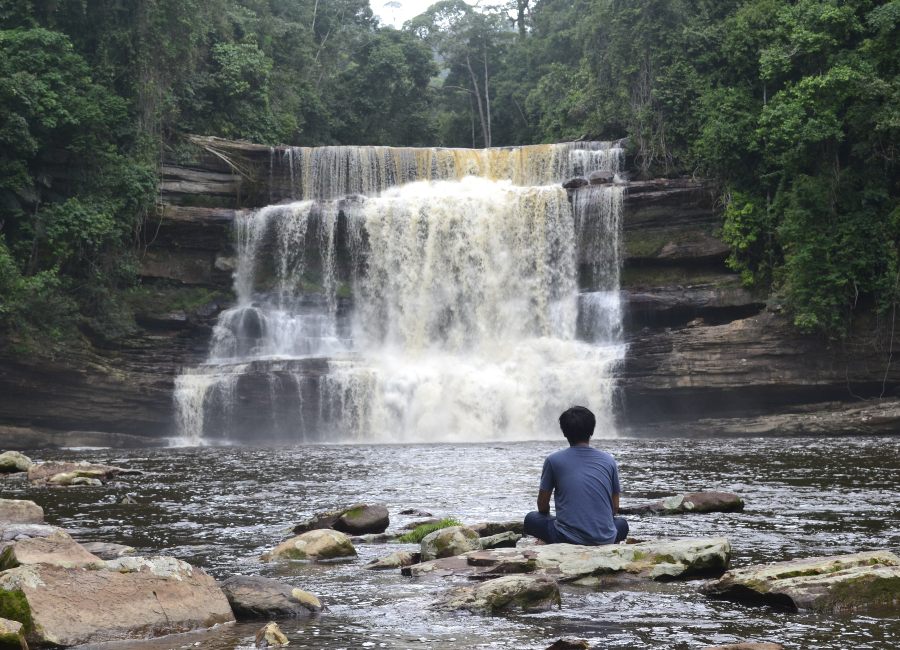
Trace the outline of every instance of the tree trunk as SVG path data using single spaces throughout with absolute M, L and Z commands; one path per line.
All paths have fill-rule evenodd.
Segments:
M 484 111 L 480 90 L 475 73 L 472 68 L 469 55 L 467 53 L 466 58 L 466 64 L 473 86 L 476 103 L 478 108 L 479 116 L 485 147 L 490 147 L 490 137 Z

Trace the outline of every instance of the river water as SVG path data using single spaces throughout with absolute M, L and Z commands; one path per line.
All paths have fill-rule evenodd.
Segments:
M 362 569 L 363 563 L 396 550 L 398 545 L 359 544 L 359 559 L 335 564 L 264 564 L 257 557 L 286 537 L 289 526 L 317 511 L 364 501 L 388 506 L 393 530 L 415 518 L 395 515 L 400 509 L 417 508 L 471 522 L 513 519 L 532 509 L 543 456 L 561 445 L 545 442 L 391 445 L 316 445 L 279 448 L 225 447 L 174 448 L 136 451 L 78 450 L 33 452 L 35 460 L 81 459 L 114 464 L 145 472 L 118 486 L 62 489 L 30 488 L 23 480 L 3 479 L 3 497 L 31 498 L 44 507 L 47 522 L 67 528 L 79 539 L 131 544 L 142 554 L 169 554 L 200 566 L 219 579 L 238 573 L 275 576 L 318 595 L 328 607 L 325 615 L 305 621 L 280 622 L 295 648 L 543 648 L 562 635 L 585 637 L 597 648 L 693 648 L 745 639 L 777 641 L 789 648 L 895 648 L 900 646 L 900 619 L 782 613 L 707 599 L 697 592 L 697 582 L 629 586 L 610 591 L 562 586 L 562 609 L 540 614 L 490 617 L 432 612 L 427 605 L 449 584 Z M 734 546 L 733 566 L 803 557 L 880 549 L 900 550 L 900 438 L 613 439 L 594 441 L 619 459 L 624 505 L 683 491 L 724 490 L 741 494 L 747 503 L 744 513 L 630 517 L 633 537 L 726 536 Z M 227 649 L 251 646 L 258 624 L 240 624 L 198 634 L 181 635 L 122 647 Z M 129 493 L 138 505 L 118 504 Z

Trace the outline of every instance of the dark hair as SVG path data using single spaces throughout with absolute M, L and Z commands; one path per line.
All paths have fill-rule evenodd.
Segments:
M 594 414 L 588 409 L 582 406 L 573 406 L 563 412 L 559 418 L 560 428 L 570 444 L 575 444 L 589 441 L 592 435 L 596 424 L 596 420 Z

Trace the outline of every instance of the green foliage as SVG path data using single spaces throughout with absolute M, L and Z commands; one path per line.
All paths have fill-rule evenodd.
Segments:
M 461 522 L 453 518 L 445 518 L 437 522 L 429 524 L 423 524 L 415 528 L 411 531 L 402 535 L 397 538 L 397 542 L 408 543 L 419 543 L 426 536 L 431 533 L 444 528 L 461 525 Z

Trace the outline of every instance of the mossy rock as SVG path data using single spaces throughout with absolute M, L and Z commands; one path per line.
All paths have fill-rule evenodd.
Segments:
M 349 537 L 341 532 L 329 529 L 315 529 L 299 535 L 279 544 L 271 553 L 263 556 L 263 560 L 300 560 L 311 561 L 341 559 L 356 557 L 357 553 Z
M 453 526 L 438 530 L 425 536 L 420 543 L 421 558 L 423 562 L 436 559 L 456 556 L 474 550 L 481 550 L 479 534 L 472 529 L 465 526 Z

